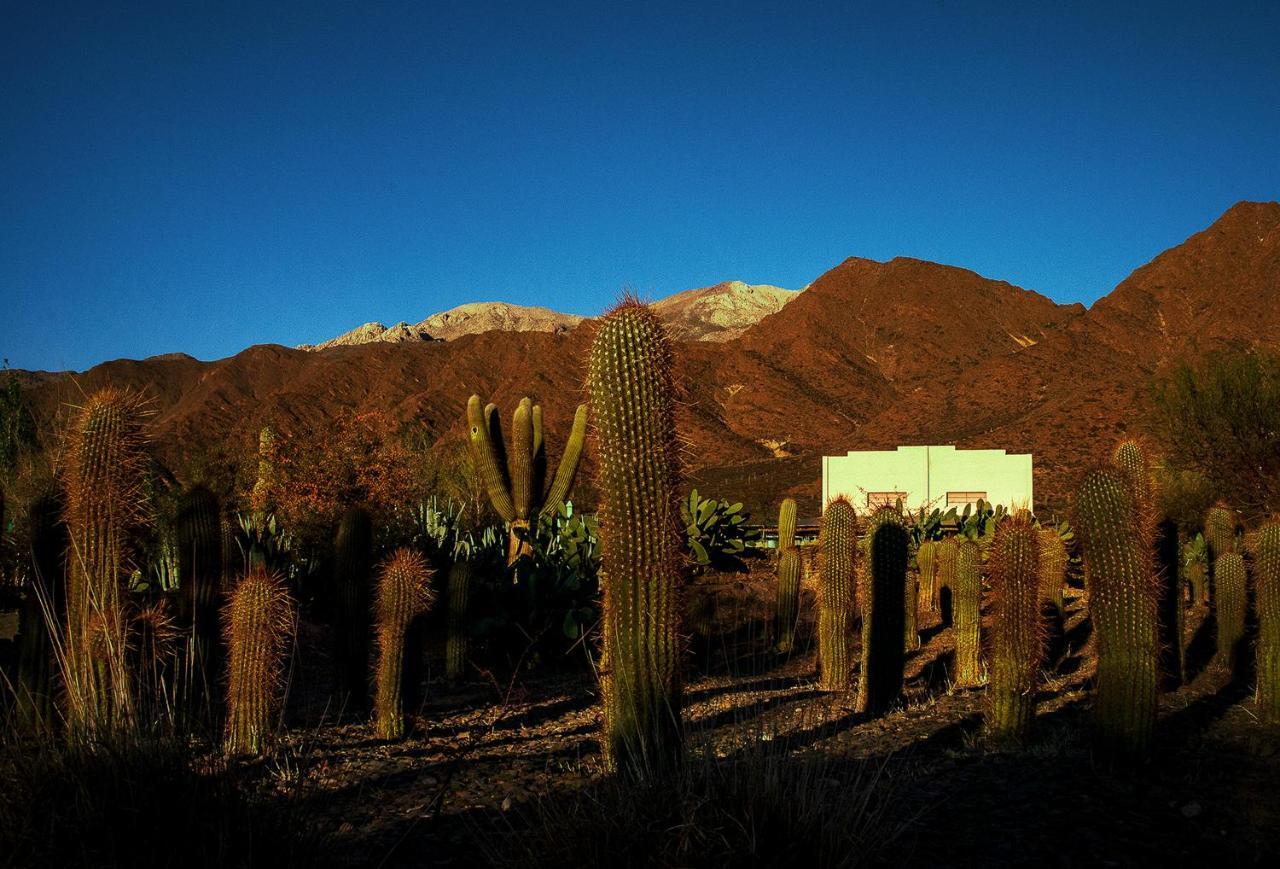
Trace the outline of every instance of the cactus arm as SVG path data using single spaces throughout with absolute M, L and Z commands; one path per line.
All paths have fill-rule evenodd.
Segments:
M 467 417 L 469 433 L 469 442 L 473 458 L 493 507 L 503 521 L 509 523 L 516 519 L 515 509 L 494 436 L 495 430 L 500 439 L 500 430 L 496 424 L 496 417 L 492 403 L 482 410 L 479 396 L 472 394 L 467 405 Z
M 785 551 L 795 545 L 795 535 L 797 519 L 797 506 L 795 500 L 791 498 L 787 498 L 782 501 L 779 511 L 778 536 L 778 551 Z
M 541 511 L 543 515 L 550 515 L 566 500 L 579 467 L 584 446 L 588 420 L 588 405 L 580 404 L 575 413 L 572 429 L 559 463 L 556 474 L 548 491 Z
M 511 485 L 511 493 L 517 522 L 527 522 L 531 514 L 534 494 L 533 488 L 534 476 L 534 426 L 531 400 L 526 397 L 518 405 L 513 415 L 512 446 L 509 462 Z
M 532 512 L 540 514 L 543 503 L 540 499 L 545 490 L 546 480 L 546 453 L 542 409 L 540 405 L 534 404 L 532 410 L 533 438 L 532 454 L 533 458 L 533 476 L 531 487 L 533 501 Z

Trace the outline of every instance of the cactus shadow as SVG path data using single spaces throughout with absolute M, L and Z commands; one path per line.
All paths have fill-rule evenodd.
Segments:
M 1214 658 L 1217 650 L 1217 624 L 1215 614 L 1209 609 L 1194 631 L 1185 651 L 1185 681 L 1189 683 L 1205 672 Z
M 711 699 L 722 695 L 744 693 L 752 691 L 770 691 L 783 690 L 799 687 L 812 679 L 793 676 L 774 676 L 743 682 L 737 682 L 701 689 L 687 693 L 685 697 L 687 703 L 695 703 Z
M 815 688 L 802 691 L 782 697 L 761 698 L 748 704 L 719 711 L 713 714 L 688 721 L 687 726 L 701 730 L 712 730 L 731 725 L 742 725 L 754 719 L 788 706 L 806 702 L 824 694 L 821 690 Z

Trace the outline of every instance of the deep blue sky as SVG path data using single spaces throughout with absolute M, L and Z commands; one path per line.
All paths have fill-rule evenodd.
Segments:
M 461 302 L 498 299 L 590 314 L 630 286 L 655 297 L 728 278 L 801 287 L 847 256 L 914 256 L 962 266 L 1070 301 L 1091 302 L 1152 256 L 1205 226 L 1237 200 L 1280 198 L 1280 2 L 1123 4 L 942 2 L 869 4 L 726 3 L 562 4 L 233 4 L 63 4 L 9 2 L 0 23 L 0 351 L 17 367 L 82 368 L 109 358 L 184 350 L 202 359 L 229 355 L 252 343 L 319 341 L 366 321 L 414 321 Z

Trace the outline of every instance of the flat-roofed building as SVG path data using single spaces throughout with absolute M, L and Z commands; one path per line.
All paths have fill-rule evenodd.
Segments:
M 931 446 L 900 446 L 893 450 L 875 451 L 851 451 L 842 456 L 823 457 L 823 504 L 843 494 L 862 512 L 901 500 L 906 509 L 955 507 L 959 510 L 980 500 L 1010 508 L 1022 507 L 1033 508 L 1033 460 L 1031 454 L 1010 454 L 1001 449 L 961 450 L 949 445 Z

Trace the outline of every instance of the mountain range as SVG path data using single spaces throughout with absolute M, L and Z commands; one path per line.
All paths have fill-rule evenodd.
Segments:
M 1208 227 L 1139 268 L 1091 307 L 1058 304 L 1037 293 L 963 269 L 904 257 L 885 262 L 848 258 L 799 292 L 732 282 L 684 292 L 654 304 L 676 341 L 681 388 L 679 417 L 690 479 L 707 493 L 744 499 L 751 510 L 771 512 L 784 495 L 797 496 L 807 517 L 817 515 L 822 455 L 914 443 L 944 443 L 1034 453 L 1037 504 L 1051 512 L 1064 509 L 1076 477 L 1140 421 L 1152 377 L 1171 362 L 1222 346 L 1280 346 L 1280 207 L 1278 202 L 1240 202 Z M 47 419 L 84 392 L 109 382 L 145 390 L 154 397 L 156 450 L 162 459 L 249 439 L 268 419 L 285 431 L 302 430 L 341 409 L 380 409 L 436 438 L 462 437 L 465 399 L 474 391 L 510 410 L 525 393 L 542 401 L 551 450 L 557 449 L 582 396 L 582 367 L 594 321 L 542 309 L 490 303 L 462 306 L 410 326 L 370 324 L 307 350 L 264 344 L 207 364 L 182 355 L 107 362 L 81 374 L 21 373 L 36 412 Z

